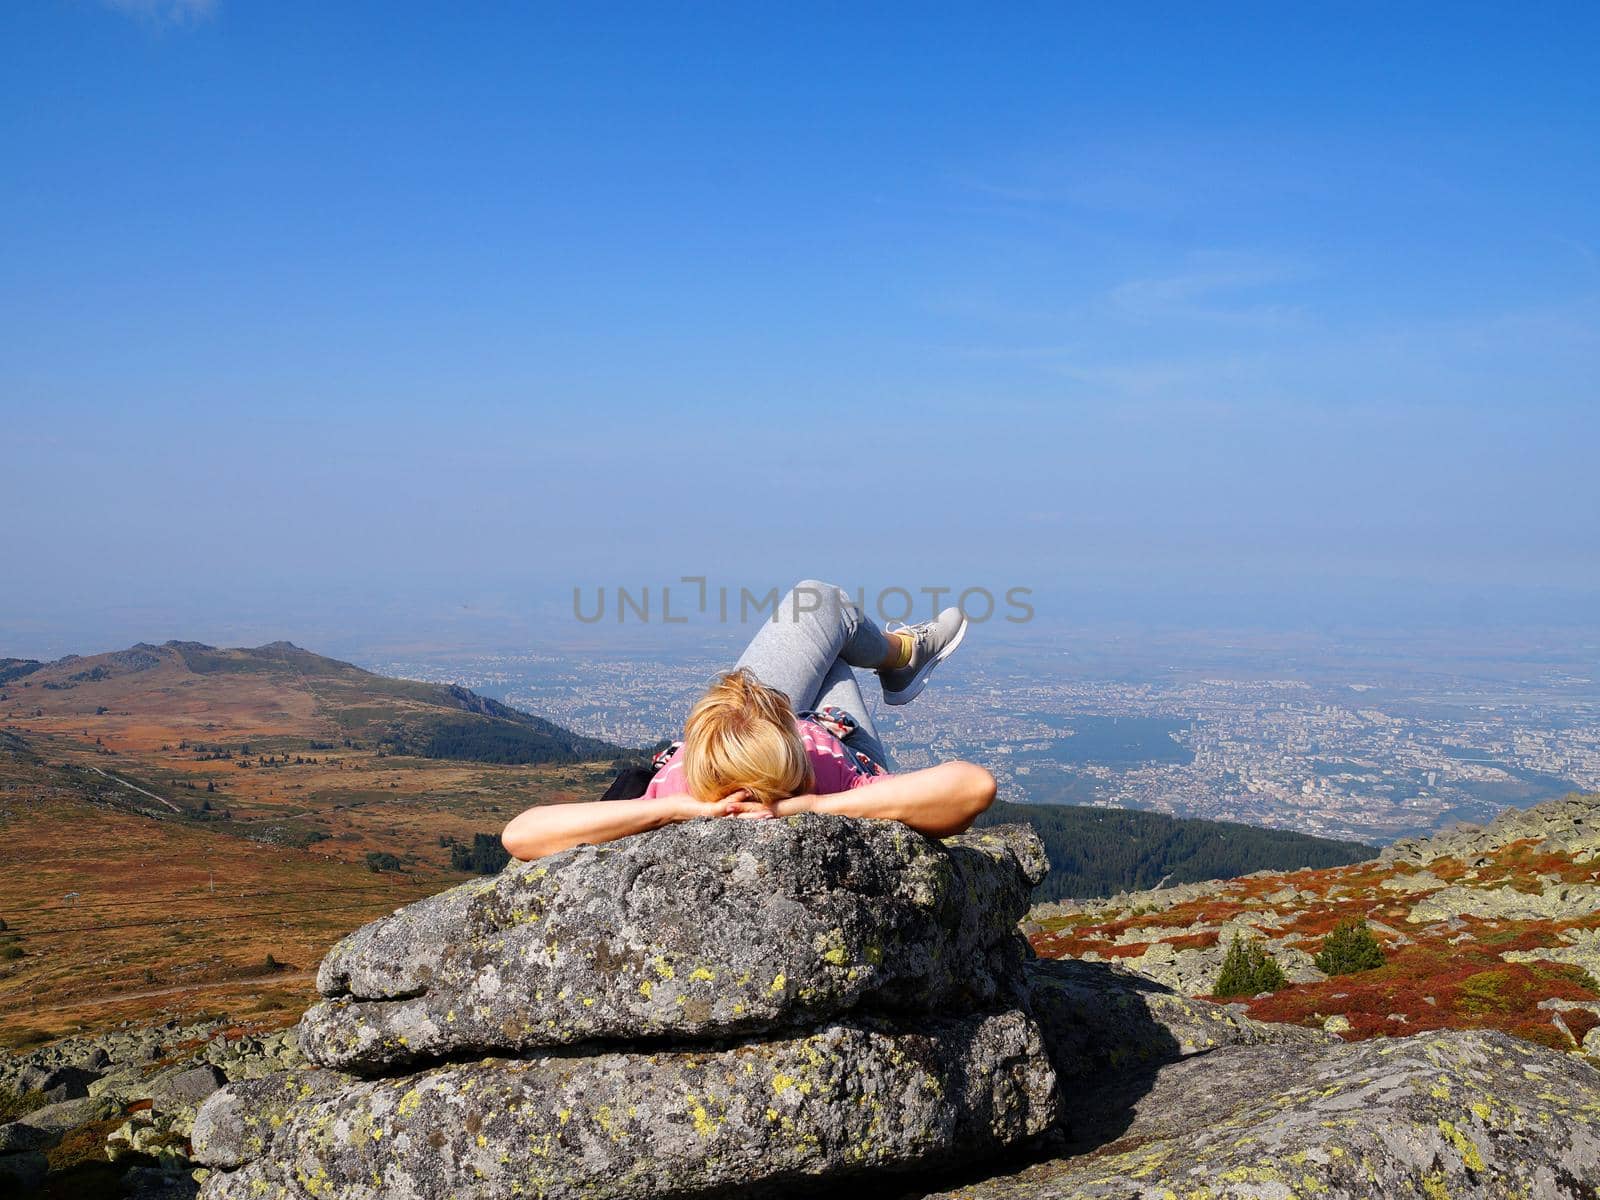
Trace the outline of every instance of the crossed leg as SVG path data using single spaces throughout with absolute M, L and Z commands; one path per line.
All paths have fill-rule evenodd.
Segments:
M 780 603 L 772 619 L 764 622 L 735 665 L 749 670 L 762 682 L 785 693 L 796 713 L 832 705 L 850 713 L 859 726 L 853 745 L 888 766 L 892 764 L 882 744 L 852 668 L 872 669 L 883 665 L 892 651 L 888 635 L 863 615 L 841 588 L 809 578 L 796 584 Z

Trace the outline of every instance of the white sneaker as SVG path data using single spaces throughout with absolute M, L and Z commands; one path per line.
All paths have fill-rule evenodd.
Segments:
M 956 649 L 963 640 L 968 623 L 967 618 L 958 607 L 944 609 L 933 621 L 889 630 L 913 636 L 914 647 L 910 663 L 904 668 L 878 671 L 885 704 L 893 706 L 905 705 L 917 697 L 924 688 L 933 669 Z

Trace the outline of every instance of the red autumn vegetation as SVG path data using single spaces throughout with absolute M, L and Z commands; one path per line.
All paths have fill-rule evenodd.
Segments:
M 1377 861 L 1348 866 L 1228 881 L 1209 894 L 1157 911 L 1111 907 L 1044 920 L 1032 943 L 1045 958 L 1094 954 L 1104 959 L 1138 958 L 1155 938 L 1178 951 L 1216 946 L 1219 926 L 1230 922 L 1249 926 L 1313 955 L 1340 921 L 1368 921 L 1387 958 L 1383 966 L 1314 983 L 1288 984 L 1269 996 L 1245 1002 L 1250 1017 L 1316 1026 L 1338 1014 L 1351 1022 L 1345 1040 L 1408 1035 L 1434 1029 L 1493 1028 L 1558 1049 L 1573 1051 L 1600 1021 L 1590 1006 L 1600 1007 L 1600 985 L 1577 966 L 1551 961 L 1508 962 L 1500 955 L 1563 946 L 1563 932 L 1600 929 L 1600 913 L 1564 920 L 1514 920 L 1462 916 L 1446 922 L 1408 922 L 1412 906 L 1436 888 L 1391 891 L 1381 885 L 1420 872 L 1413 866 Z M 1535 895 L 1552 882 L 1592 883 L 1600 878 L 1595 864 L 1548 850 L 1542 842 L 1527 839 L 1510 843 L 1469 863 L 1457 858 L 1434 859 L 1425 869 L 1444 886 L 1507 887 Z M 1145 936 L 1137 942 L 1115 944 L 1131 930 Z

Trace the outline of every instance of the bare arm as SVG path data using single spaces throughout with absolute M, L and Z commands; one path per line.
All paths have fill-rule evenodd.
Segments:
M 597 844 L 698 817 L 729 816 L 760 807 L 745 799 L 744 793 L 737 792 L 717 802 L 702 802 L 684 794 L 659 798 L 584 802 L 533 807 L 516 816 L 502 833 L 502 843 L 512 856 L 525 861 L 540 858 L 583 843 Z
M 873 784 L 834 794 L 798 796 L 770 806 L 759 805 L 739 791 L 717 802 L 703 802 L 686 795 L 630 800 L 585 802 L 529 808 L 511 821 L 502 834 L 502 842 L 512 856 L 525 861 L 540 858 L 583 843 L 598 844 L 699 817 L 736 816 L 750 817 L 785 816 L 806 812 L 897 820 L 922 833 L 940 837 L 964 831 L 994 800 L 996 787 L 992 775 L 982 767 L 967 762 L 950 762 L 931 768 L 885 778 Z
M 802 812 L 832 813 L 838 815 L 897 820 L 926 835 L 941 837 L 964 831 L 995 799 L 996 789 L 994 778 L 987 770 L 972 763 L 957 761 L 918 771 L 891 776 L 874 783 L 834 794 L 801 796 L 779 802 L 772 808 L 777 817 Z

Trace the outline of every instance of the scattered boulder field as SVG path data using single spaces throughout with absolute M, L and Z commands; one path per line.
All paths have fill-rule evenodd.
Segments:
M 1566 958 L 1500 958 L 1501 953 L 1581 951 L 1584 916 L 1503 919 L 1566 923 L 1543 939 L 1486 940 L 1473 914 L 1408 919 L 1422 903 L 1456 888 L 1528 895 L 1592 884 L 1593 843 L 1574 833 L 1596 804 L 1569 804 L 1563 816 L 1524 813 L 1501 828 L 1397 847 L 1373 863 L 1031 910 L 1028 898 L 1048 866 L 1027 827 L 994 827 L 938 842 L 890 823 L 811 815 L 773 822 L 704 821 L 561 854 L 442 892 L 354 931 L 326 956 L 317 979 L 322 998 L 294 1031 L 262 1036 L 208 1026 L 139 1030 L 54 1044 L 0 1066 L 0 1091 L 28 1109 L 0 1128 L 0 1187 L 60 1189 L 62 1146 L 95 1142 L 114 1184 L 101 1195 L 306 1200 L 717 1197 L 834 1193 L 975 1200 L 1228 1200 L 1269 1197 L 1593 1197 L 1600 1186 L 1600 1074 L 1582 1050 L 1582 967 Z M 1536 1037 L 1511 1035 L 1526 1014 L 1487 1008 L 1474 1028 L 1371 1019 L 1366 1003 L 1335 1011 L 1332 994 L 1402 986 L 1385 973 L 1437 940 L 1474 970 L 1550 971 Z M 1279 993 L 1227 1005 L 1202 998 L 1205 971 L 1189 965 L 1165 982 L 1155 942 L 1214 940 L 1172 948 L 1174 961 L 1235 929 L 1312 954 L 1334 921 L 1365 915 L 1389 956 L 1378 969 L 1329 978 L 1297 961 Z M 1510 993 L 1438 982 L 1434 1006 L 1465 1013 L 1465 996 Z M 1290 1021 L 1261 1019 L 1261 1011 L 1301 992 Z
M 258 1033 L 213 1020 L 186 1024 L 175 1022 L 68 1039 L 0 1061 L 0 1101 L 7 1105 L 0 1131 L 0 1195 L 23 1194 L 52 1178 L 57 1195 L 158 1197 L 194 1195 L 189 1140 L 200 1105 L 229 1080 L 243 1081 L 304 1063 L 292 1028 Z
M 1349 1040 L 1445 1029 L 1496 1029 L 1560 1050 L 1600 1056 L 1600 835 L 1600 795 L 1572 795 L 1525 810 L 1507 810 L 1492 823 L 1394 843 L 1373 860 L 1344 867 L 1252 875 L 1094 900 L 1035 906 L 1026 926 L 1040 955 L 1116 962 L 1192 996 L 1211 996 L 1233 937 L 1256 941 L 1276 959 L 1290 985 L 1244 1000 L 1249 1015 L 1265 1020 L 1327 1025 Z M 1328 976 L 1314 962 L 1327 937 L 1340 923 L 1364 922 L 1387 960 L 1378 969 Z

